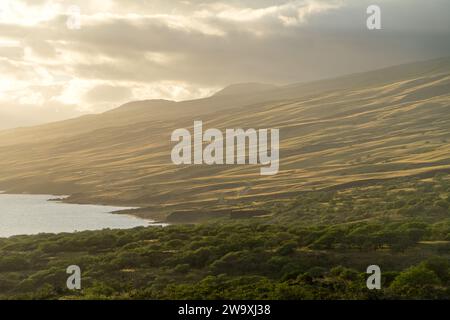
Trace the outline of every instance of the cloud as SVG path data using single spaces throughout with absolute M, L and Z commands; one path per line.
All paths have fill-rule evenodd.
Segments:
M 322 12 L 342 7 L 344 2 L 336 0 L 334 1 L 298 0 L 259 8 L 243 7 L 237 7 L 227 4 L 214 4 L 205 9 L 196 13 L 197 17 L 223 20 L 231 22 L 246 23 L 263 22 L 258 25 L 263 26 L 265 22 L 271 21 L 271 25 L 277 22 L 284 26 L 298 26 L 307 23 L 308 17 Z M 269 31 L 268 29 L 263 31 Z
M 24 115 L 23 110 L 49 110 L 41 113 L 50 119 L 50 113 L 67 105 L 68 115 L 75 115 L 81 112 L 98 112 L 115 107 L 124 101 L 157 98 L 180 100 L 203 97 L 231 83 L 244 82 L 260 82 L 282 84 L 310 80 L 366 70 L 389 65 L 450 54 L 449 34 L 450 24 L 447 14 L 450 4 L 447 0 L 425 2 L 417 0 L 377 1 L 382 8 L 383 31 L 371 32 L 365 28 L 366 8 L 372 2 L 368 0 L 214 0 L 191 1 L 173 0 L 132 1 L 110 0 L 73 0 L 69 1 L 33 0 L 2 0 L 0 8 L 0 101 L 3 110 L 8 107 L 8 114 Z M 79 6 L 80 29 L 68 28 L 69 8 L 74 5 Z M 0 121 L 9 121 L 3 116 Z

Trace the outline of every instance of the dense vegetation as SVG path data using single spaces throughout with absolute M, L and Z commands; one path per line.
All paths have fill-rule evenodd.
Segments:
M 401 178 L 370 185 L 339 190 L 317 191 L 301 194 L 294 200 L 272 205 L 269 216 L 245 219 L 226 219 L 194 225 L 176 225 L 163 228 L 139 228 L 131 230 L 110 230 L 53 235 L 19 236 L 0 240 L 0 298 L 47 299 L 100 299 L 104 298 L 139 299 L 415 299 L 450 299 L 450 181 L 448 175 L 438 174 L 430 178 Z M 69 291 L 66 287 L 66 268 L 70 265 L 79 265 L 82 270 L 82 291 Z M 367 290 L 365 269 L 372 264 L 381 266 L 382 273 L 382 290 Z

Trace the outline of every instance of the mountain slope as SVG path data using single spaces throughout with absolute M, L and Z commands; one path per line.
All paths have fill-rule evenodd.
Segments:
M 70 201 L 103 203 L 142 206 L 141 215 L 161 217 L 176 210 L 218 210 L 233 207 L 263 207 L 265 203 L 295 196 L 299 192 L 376 179 L 386 179 L 450 169 L 450 58 L 394 67 L 376 71 L 306 84 L 298 84 L 255 93 L 218 96 L 189 102 L 148 101 L 133 103 L 100 115 L 89 116 L 39 127 L 1 132 L 0 137 L 0 190 L 38 193 L 71 194 Z M 192 128 L 194 120 L 203 120 L 205 128 L 279 128 L 281 137 L 280 170 L 279 175 L 262 177 L 259 173 L 259 166 L 174 166 L 169 155 L 174 144 L 170 141 L 171 132 L 178 128 Z
M 243 83 L 231 85 L 216 93 L 214 96 L 224 96 L 241 95 L 245 95 L 263 93 L 277 89 L 278 87 L 274 85 L 269 84 L 253 83 Z

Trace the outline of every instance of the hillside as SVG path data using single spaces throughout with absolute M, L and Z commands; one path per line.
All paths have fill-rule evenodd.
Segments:
M 140 215 L 159 218 L 178 210 L 210 211 L 232 208 L 259 208 L 270 202 L 290 198 L 302 192 L 395 177 L 423 174 L 450 169 L 450 58 L 392 67 L 380 70 L 310 83 L 278 87 L 267 87 L 266 91 L 252 90 L 247 95 L 242 86 L 232 94 L 221 94 L 195 101 L 177 102 L 155 100 L 131 103 L 100 115 L 92 115 L 42 126 L 0 132 L 0 191 L 37 193 L 71 194 L 70 201 L 141 206 Z M 280 171 L 278 175 L 265 177 L 259 176 L 259 166 L 174 166 L 170 159 L 172 131 L 178 128 L 192 128 L 194 120 L 203 120 L 204 128 L 280 128 Z
M 231 85 L 216 93 L 214 96 L 223 96 L 242 95 L 257 94 L 255 93 L 261 94 L 272 91 L 276 90 L 278 87 L 274 85 L 269 84 L 253 83 L 244 83 L 238 84 Z

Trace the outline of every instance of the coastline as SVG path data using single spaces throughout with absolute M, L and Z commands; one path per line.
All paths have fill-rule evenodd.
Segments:
M 0 228 L 1 234 L 0 238 L 9 238 L 14 236 L 27 235 L 50 234 L 73 233 L 85 231 L 100 231 L 106 229 L 132 229 L 138 227 L 165 227 L 170 224 L 130 213 L 141 208 L 135 207 L 131 207 L 107 205 L 103 205 L 87 203 L 81 204 L 65 201 L 69 196 L 58 196 L 47 194 L 11 193 L 3 191 L 0 194 L 2 197 L 1 205 L 4 210 L 2 216 L 6 225 L 4 225 L 5 229 Z M 12 227 L 12 232 L 8 232 L 8 225 Z M 49 203 L 48 207 L 45 203 Z

